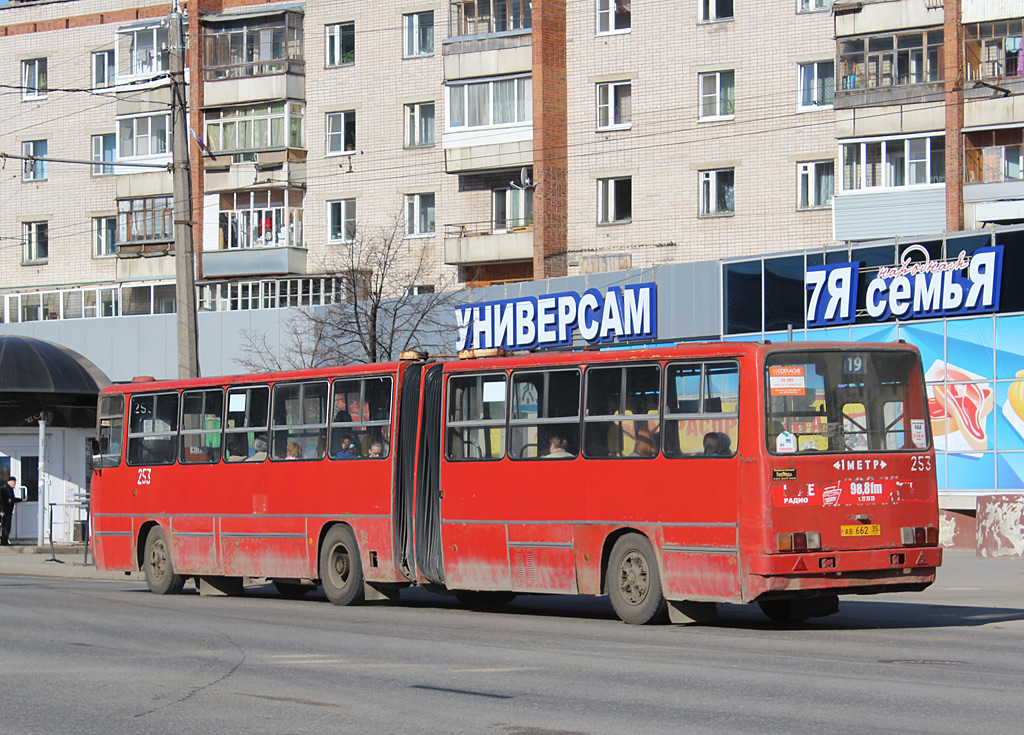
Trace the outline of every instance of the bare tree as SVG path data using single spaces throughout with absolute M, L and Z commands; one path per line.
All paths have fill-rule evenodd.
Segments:
M 437 348 L 450 342 L 447 335 L 453 326 L 454 307 L 463 297 L 460 291 L 451 291 L 455 279 L 430 280 L 434 272 L 429 250 L 434 240 L 405 239 L 404 219 L 399 214 L 377 229 L 360 228 L 347 232 L 347 242 L 333 246 L 319 269 L 324 279 L 334 287 L 325 305 L 302 307 L 286 320 L 280 344 L 273 347 L 265 330 L 243 330 L 243 354 L 237 361 L 249 370 L 278 370 L 394 360 L 404 350 Z

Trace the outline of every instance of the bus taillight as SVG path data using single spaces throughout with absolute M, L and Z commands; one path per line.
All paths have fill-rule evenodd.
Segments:
M 821 548 L 820 536 L 820 532 L 797 532 L 793 533 L 778 533 L 778 547 L 779 551 L 800 551 L 817 550 Z
M 938 528 L 934 526 L 926 527 L 901 527 L 901 542 L 906 546 L 913 546 L 936 545 L 938 542 Z

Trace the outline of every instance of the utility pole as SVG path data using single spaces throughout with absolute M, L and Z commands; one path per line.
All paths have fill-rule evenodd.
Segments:
M 169 67 L 171 82 L 172 143 L 173 211 L 173 225 L 175 248 L 178 378 L 194 378 L 199 376 L 192 220 L 192 199 L 190 189 L 189 138 L 187 126 L 187 93 L 184 76 L 185 48 L 182 13 L 176 1 L 169 18 Z

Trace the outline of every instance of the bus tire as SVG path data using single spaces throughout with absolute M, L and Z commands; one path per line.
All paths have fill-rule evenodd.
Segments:
M 355 536 L 351 529 L 344 525 L 335 525 L 326 534 L 321 551 L 320 560 L 320 575 L 325 594 L 333 605 L 344 606 L 362 602 L 364 595 L 363 576 L 359 551 Z
M 154 526 L 148 534 L 145 545 L 143 566 L 148 587 L 153 593 L 163 595 L 181 593 L 187 577 L 175 573 L 171 559 L 170 548 L 166 534 L 160 526 Z
M 649 540 L 640 534 L 631 533 L 620 537 L 615 543 L 610 554 L 606 574 L 606 590 L 615 611 L 619 618 L 626 623 L 639 625 L 665 622 L 667 618 L 667 604 L 662 591 L 656 556 Z

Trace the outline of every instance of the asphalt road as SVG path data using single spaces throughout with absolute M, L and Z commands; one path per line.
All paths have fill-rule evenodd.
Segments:
M 930 733 L 1021 733 L 1021 673 L 1024 650 L 1024 560 L 977 560 L 964 552 L 949 552 L 938 584 L 924 593 L 844 599 L 841 614 L 787 629 L 768 622 L 755 607 L 722 606 L 722 621 L 716 625 L 636 627 L 617 622 L 605 598 L 521 597 L 499 614 L 468 611 L 452 600 L 413 589 L 398 602 L 337 609 L 317 595 L 298 602 L 279 598 L 270 586 L 248 588 L 242 598 L 199 597 L 190 586 L 182 596 L 156 597 L 141 582 L 0 576 L 0 734 L 69 733 L 469 733 L 485 735 L 566 735 L 578 733 Z

